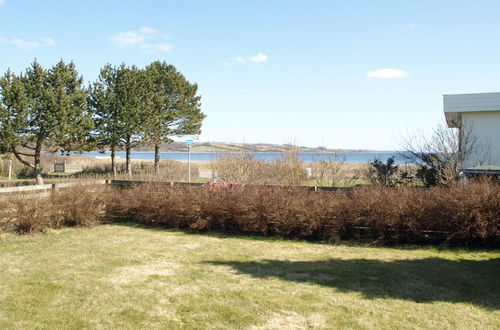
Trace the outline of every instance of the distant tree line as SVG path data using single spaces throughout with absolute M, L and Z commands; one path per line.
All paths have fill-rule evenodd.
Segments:
M 173 136 L 201 133 L 202 122 L 205 117 L 200 108 L 201 104 L 197 84 L 190 83 L 173 65 L 158 61 L 153 62 L 143 69 L 123 64 L 116 66 L 109 64 L 102 68 L 98 80 L 86 87 L 73 62 L 67 63 L 61 60 L 49 69 L 45 69 L 36 60 L 22 73 L 16 74 L 8 70 L 0 79 L 0 153 L 11 153 L 23 164 L 33 169 L 38 184 L 43 184 L 41 161 L 42 150 L 66 153 L 87 151 L 97 149 L 110 150 L 113 173 L 116 174 L 115 152 L 123 148 L 126 152 L 126 171 L 131 174 L 131 149 L 139 144 L 148 144 L 155 147 L 155 169 L 159 170 L 160 148 L 161 143 L 170 143 Z

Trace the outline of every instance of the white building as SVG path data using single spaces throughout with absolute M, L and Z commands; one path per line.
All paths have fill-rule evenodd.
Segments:
M 492 170 L 496 171 L 500 170 L 500 92 L 493 93 L 457 94 L 443 96 L 444 111 L 447 123 L 449 127 L 461 129 L 462 141 L 465 141 L 464 134 L 466 134 L 468 139 L 474 141 L 471 153 L 466 153 L 464 161 L 464 169 L 469 170 Z

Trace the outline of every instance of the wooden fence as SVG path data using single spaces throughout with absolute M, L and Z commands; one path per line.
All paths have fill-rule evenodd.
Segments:
M 150 184 L 165 185 L 175 187 L 202 187 L 206 185 L 206 183 L 199 183 L 177 182 L 171 182 L 149 181 L 125 180 L 110 180 L 109 182 L 112 186 L 119 187 L 130 187 L 138 185 L 150 183 Z M 334 187 L 312 186 L 290 186 L 268 185 L 254 185 L 246 184 L 239 186 L 252 187 L 277 188 L 290 188 L 299 190 L 318 191 L 327 191 L 350 190 L 352 187 Z
M 90 181 L 63 182 L 41 185 L 33 185 L 9 187 L 0 188 L 0 199 L 4 198 L 10 194 L 22 194 L 27 196 L 36 194 L 37 196 L 46 195 L 53 193 L 57 193 L 59 190 L 78 185 L 96 185 L 109 184 L 112 186 L 120 188 L 125 188 L 143 184 L 148 184 L 164 185 L 174 187 L 202 187 L 206 185 L 203 183 L 173 182 L 145 181 L 129 180 L 92 180 Z M 308 186 L 294 186 L 292 187 L 286 187 L 299 190 L 316 191 L 334 191 L 347 189 L 351 188 L 328 187 Z M 285 186 L 269 185 L 261 185 L 257 187 L 275 188 L 282 188 Z M 245 185 L 249 187 L 256 187 L 255 185 Z
M 90 181 L 68 182 L 53 183 L 51 184 L 40 185 L 20 186 L 0 188 L 0 199 L 4 199 L 13 194 L 22 194 L 25 198 L 45 196 L 56 193 L 61 189 L 79 185 L 97 185 L 106 184 L 110 183 L 109 180 L 94 180 Z

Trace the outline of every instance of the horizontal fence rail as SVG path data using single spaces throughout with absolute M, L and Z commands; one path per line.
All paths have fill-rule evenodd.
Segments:
M 153 181 L 126 180 L 125 180 L 110 180 L 110 185 L 117 187 L 130 187 L 139 185 L 144 184 L 149 184 L 162 185 L 176 187 L 205 187 L 207 183 L 199 183 L 177 182 Z M 351 190 L 351 187 L 337 187 L 315 186 L 294 186 L 272 185 L 261 185 L 243 184 L 234 187 L 257 187 L 275 189 L 294 189 L 300 191 L 325 191 L 330 192 L 344 190 Z
M 123 188 L 131 187 L 144 184 L 164 185 L 174 187 L 189 187 L 198 188 L 207 187 L 207 183 L 172 182 L 162 181 L 151 181 L 129 180 L 92 180 L 90 181 L 66 182 L 61 182 L 42 185 L 17 186 L 0 188 L 0 198 L 8 194 L 23 193 L 41 193 L 56 192 L 60 189 L 81 185 L 95 185 L 108 184 L 114 187 Z M 311 191 L 318 192 L 322 191 L 327 192 L 344 191 L 348 191 L 352 190 L 352 187 L 335 187 L 313 186 L 291 186 L 238 184 L 233 187 L 256 187 L 274 189 L 288 189 L 300 191 Z M 216 186 L 217 188 L 222 189 L 227 188 L 227 186 Z
M 41 185 L 21 186 L 12 187 L 0 188 L 0 198 L 8 196 L 10 194 L 37 194 L 37 195 L 50 193 L 50 192 L 54 193 L 61 189 L 67 188 L 80 185 L 98 185 L 107 184 L 109 180 L 91 180 L 93 181 L 73 182 L 64 182 Z
M 61 189 L 67 188 L 80 185 L 104 185 L 104 184 L 123 189 L 144 184 L 164 185 L 174 187 L 208 188 L 212 191 L 229 189 L 232 190 L 231 186 L 215 187 L 210 187 L 205 183 L 174 182 L 158 181 L 123 180 L 93 180 L 89 181 L 67 182 L 61 182 L 42 185 L 17 186 L 0 188 L 0 200 L 4 200 L 12 194 L 21 195 L 26 199 L 50 196 L 52 194 L 57 193 Z M 234 186 L 234 188 L 251 187 L 267 188 L 272 189 L 284 189 L 300 191 L 324 192 L 347 191 L 351 191 L 353 187 L 331 187 L 309 186 L 290 186 L 268 185 L 256 185 L 243 184 Z

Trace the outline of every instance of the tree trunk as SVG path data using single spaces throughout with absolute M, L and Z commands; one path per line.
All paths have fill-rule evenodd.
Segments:
M 154 162 L 155 174 L 157 174 L 158 176 L 160 165 L 160 146 L 159 144 L 155 144 L 155 155 Z
M 36 184 L 38 185 L 42 185 L 44 184 L 42 175 L 41 160 L 40 161 L 41 154 L 41 150 L 38 149 L 38 147 L 36 151 L 35 149 L 34 166 L 34 174 L 36 178 Z
M 129 179 L 132 175 L 131 160 L 131 151 L 130 138 L 127 139 L 126 148 L 126 171 L 128 175 Z
M 116 179 L 117 174 L 116 163 L 115 159 L 116 155 L 115 146 L 113 146 L 115 145 L 111 146 L 111 163 L 112 167 L 113 179 Z

